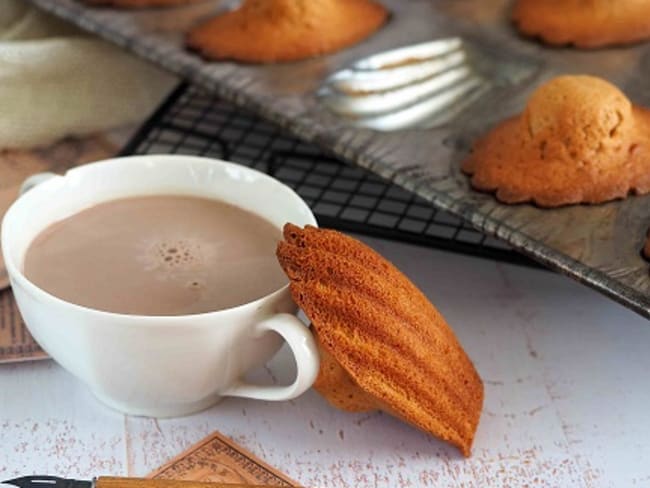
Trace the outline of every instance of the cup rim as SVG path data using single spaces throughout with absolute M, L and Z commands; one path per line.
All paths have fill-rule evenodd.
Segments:
M 143 315 L 112 312 L 93 308 L 67 301 L 52 294 L 30 281 L 15 263 L 12 257 L 6 249 L 5 242 L 9 239 L 4 232 L 0 232 L 1 246 L 7 272 L 11 281 L 17 281 L 27 292 L 35 294 L 37 298 L 51 300 L 58 304 L 81 312 L 97 314 L 107 318 L 116 318 L 144 323 L 153 322 L 171 325 L 181 320 L 191 320 L 199 318 L 206 318 L 220 314 L 236 313 L 247 307 L 254 307 L 266 301 L 271 300 L 288 291 L 290 284 L 289 282 L 283 286 L 263 296 L 236 306 L 202 313 L 174 315 Z M 163 164 L 174 164 L 172 159 L 179 158 L 204 163 L 216 164 L 252 174 L 270 184 L 275 185 L 296 200 L 296 203 L 303 206 L 310 221 L 309 225 L 318 226 L 315 216 L 305 201 L 291 188 L 277 179 L 256 169 L 240 164 L 220 159 L 189 155 L 175 154 L 152 154 L 144 155 L 120 156 L 113 158 L 90 162 L 70 169 L 60 177 L 65 178 L 70 174 L 92 167 L 127 160 L 156 160 Z M 0 229 L 4 229 L 6 221 L 12 217 L 19 205 L 22 197 L 18 197 L 12 204 L 3 218 Z M 37 186 L 45 189 L 52 181 L 46 181 Z M 38 188 L 34 188 L 30 191 L 38 191 Z M 57 177 L 54 181 L 60 181 Z

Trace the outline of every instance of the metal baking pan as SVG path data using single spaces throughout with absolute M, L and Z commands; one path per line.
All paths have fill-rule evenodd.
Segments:
M 334 55 L 297 63 L 274 65 L 244 65 L 228 62 L 207 62 L 183 48 L 183 33 L 194 24 L 233 5 L 230 1 L 211 0 L 179 8 L 130 11 L 88 7 L 74 0 L 30 0 L 37 5 L 138 54 L 235 103 L 273 121 L 300 138 L 317 143 L 343 159 L 366 168 L 418 194 L 435 205 L 467 220 L 482 231 L 496 236 L 545 265 L 594 288 L 645 316 L 650 318 L 650 265 L 639 255 L 650 220 L 650 197 L 631 197 L 626 200 L 595 206 L 581 205 L 549 210 L 529 205 L 506 206 L 497 202 L 491 195 L 474 192 L 459 167 L 475 138 L 496 122 L 521 110 L 530 92 L 544 80 L 562 73 L 584 73 L 605 77 L 623 89 L 635 103 L 650 105 L 650 46 L 646 44 L 620 48 L 589 51 L 544 47 L 532 40 L 520 38 L 509 23 L 510 0 L 382 0 L 393 14 L 388 25 L 367 41 Z M 464 110 L 444 122 L 389 133 L 358 127 L 352 119 L 333 114 L 319 96 L 326 78 L 364 58 L 393 48 L 445 38 L 460 38 L 484 77 L 490 82 L 490 88 Z

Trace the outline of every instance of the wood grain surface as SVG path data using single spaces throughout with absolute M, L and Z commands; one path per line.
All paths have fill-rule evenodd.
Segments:
M 208 410 L 186 418 L 160 420 L 125 416 L 101 405 L 81 383 L 49 360 L 0 367 L 0 479 L 31 473 L 48 473 L 87 479 L 100 474 L 142 476 L 217 430 L 305 485 L 322 488 L 507 487 L 524 486 L 589 488 L 650 485 L 650 462 L 647 373 L 650 368 L 648 321 L 585 288 L 553 274 L 375 239 L 364 239 L 411 277 L 447 318 L 486 383 L 486 399 L 472 458 L 462 459 L 452 448 L 382 414 L 350 414 L 334 410 L 313 390 L 291 402 L 275 403 L 230 398 Z M 206 1 L 193 7 L 126 14 L 108 9 L 87 10 L 73 0 L 38 0 L 42 6 L 60 12 L 140 53 L 270 117 L 301 136 L 334 149 L 336 153 L 395 180 L 511 242 L 540 259 L 548 259 L 575 276 L 575 262 L 588 266 L 578 273 L 596 283 L 620 270 L 622 284 L 640 281 L 648 266 L 634 260 L 628 269 L 619 262 L 592 275 L 589 270 L 604 243 L 613 250 L 612 229 L 630 250 L 650 210 L 639 209 L 615 226 L 611 225 L 625 204 L 560 211 L 550 230 L 539 210 L 526 206 L 499 208 L 489 195 L 472 195 L 456 166 L 474 136 L 497 118 L 521 109 L 525 96 L 541 78 L 511 90 L 501 99 L 484 105 L 482 114 L 446 131 L 414 132 L 379 138 L 371 133 L 348 130 L 338 121 L 321 114 L 313 94 L 321 78 L 349 62 L 375 50 L 456 32 L 497 41 L 505 40 L 543 60 L 542 48 L 531 42 L 516 40 L 506 21 L 508 0 L 389 0 L 396 14 L 390 27 L 369 42 L 334 57 L 288 66 L 262 68 L 203 63 L 194 56 L 178 50 L 181 30 L 230 2 Z M 633 94 L 635 102 L 649 104 L 647 44 L 635 48 L 576 53 L 562 49 L 552 50 L 558 64 L 545 64 L 547 75 L 557 72 L 609 73 L 608 77 Z M 284 350 L 268 366 L 252 375 L 257 382 L 279 383 L 293 378 L 292 357 Z M 404 13 L 415 22 L 405 30 L 398 25 Z M 589 219 L 595 219 L 603 234 L 588 232 Z M 504 223 L 499 212 L 517 213 L 512 222 Z M 634 208 L 648 199 L 631 199 Z
M 647 418 L 650 393 L 648 385 L 650 330 L 646 320 L 598 294 L 556 274 L 376 239 L 362 238 L 415 281 L 446 318 L 476 366 L 485 383 L 485 403 L 471 458 L 464 459 L 456 449 L 382 413 L 352 414 L 336 410 L 312 390 L 290 402 L 270 402 L 228 398 L 208 410 L 184 418 L 156 419 L 126 416 L 103 406 L 81 382 L 51 361 L 36 361 L 0 366 L 0 480 L 27 474 L 49 474 L 84 479 L 102 475 L 142 477 L 217 431 L 307 488 L 463 488 L 566 487 L 595 488 L 648 486 L 650 482 L 650 423 Z M 281 384 L 294 380 L 293 357 L 285 349 L 270 364 L 251 375 L 250 380 L 263 384 Z

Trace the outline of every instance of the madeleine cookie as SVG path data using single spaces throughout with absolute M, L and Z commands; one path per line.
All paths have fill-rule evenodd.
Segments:
M 519 30 L 527 35 L 541 38 L 545 42 L 552 45 L 561 45 L 570 44 L 583 48 L 592 48 L 609 45 L 624 44 L 635 42 L 650 38 L 650 0 L 522 0 L 518 0 L 514 7 L 512 17 Z
M 473 365 L 442 316 L 416 286 L 395 267 L 363 243 L 337 232 L 308 226 L 303 229 L 287 223 L 284 229 L 284 241 L 279 243 L 277 251 L 279 262 L 289 277 L 292 296 L 311 321 L 322 355 L 321 369 L 315 385 L 318 391 L 337 407 L 353 411 L 381 409 L 406 421 L 427 432 L 455 445 L 468 457 L 479 420 L 483 401 L 483 385 Z
M 471 176 L 471 185 L 478 190 L 495 192 L 498 199 L 506 203 L 532 202 L 543 207 L 553 207 L 570 204 L 585 203 L 594 204 L 627 197 L 629 193 L 643 194 L 650 191 L 650 110 L 632 105 L 622 92 L 605 80 L 588 76 L 560 76 L 539 87 L 530 98 L 524 112 L 499 124 L 475 144 L 472 154 L 462 165 L 462 170 Z
M 388 17 L 387 11 L 373 0 L 245 0 L 243 5 L 236 10 L 222 14 L 193 29 L 187 36 L 187 45 L 209 59 L 219 60 L 224 59 L 255 63 L 295 61 L 334 52 L 361 41 L 370 35 L 385 23 Z
M 105 6 L 133 9 L 155 7 L 167 7 L 185 5 L 195 3 L 203 0 L 84 0 L 85 3 L 90 5 Z
M 361 388 L 340 364 L 336 361 L 335 357 L 324 348 L 321 342 L 316 329 L 314 327 L 313 331 L 319 351 L 320 361 L 320 366 L 319 373 L 313 386 L 322 395 L 327 399 L 330 404 L 342 410 L 350 412 L 366 412 L 380 409 L 378 402 Z

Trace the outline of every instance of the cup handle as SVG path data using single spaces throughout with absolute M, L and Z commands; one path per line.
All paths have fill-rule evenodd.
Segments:
M 287 386 L 264 386 L 249 384 L 242 381 L 237 382 L 223 393 L 224 396 L 244 397 L 261 400 L 279 401 L 292 399 L 300 395 L 312 386 L 318 374 L 320 363 L 318 350 L 314 339 L 311 333 L 304 323 L 295 316 L 287 313 L 282 313 L 262 321 L 255 326 L 255 334 L 260 335 L 271 330 L 282 336 L 289 346 L 294 356 L 297 372 L 296 378 L 292 384 Z
M 56 177 L 60 177 L 60 175 L 50 172 L 41 172 L 33 175 L 27 178 L 22 184 L 19 191 L 19 195 L 21 196 L 36 186 L 52 178 Z

